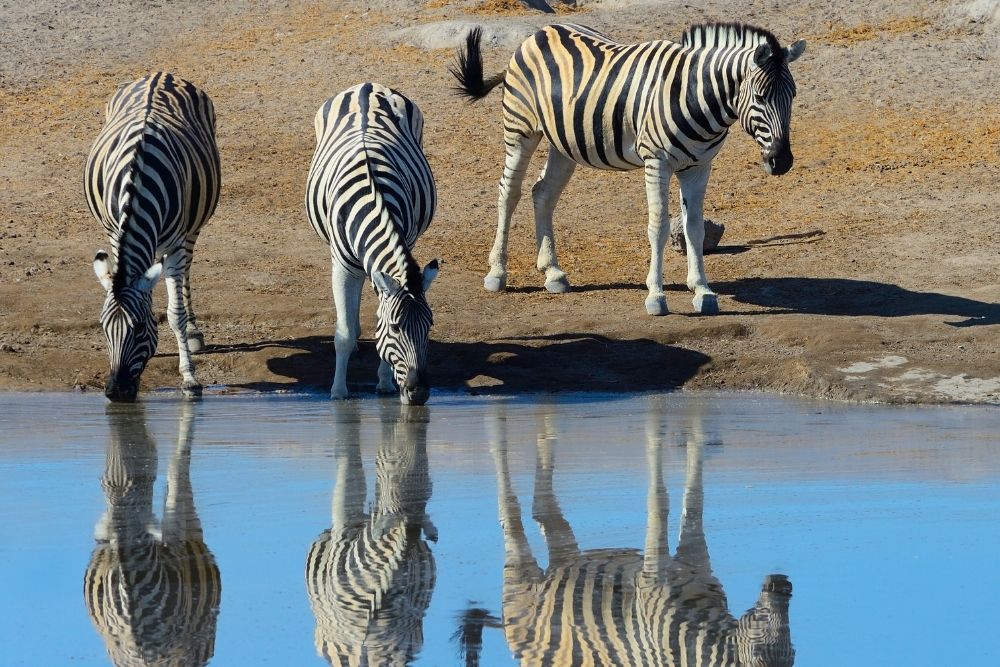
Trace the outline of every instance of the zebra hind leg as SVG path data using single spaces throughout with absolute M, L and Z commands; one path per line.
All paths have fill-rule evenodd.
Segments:
M 183 302 L 187 317 L 186 331 L 188 342 L 188 348 L 193 355 L 202 352 L 205 347 L 204 335 L 197 324 L 196 318 L 191 301 L 190 280 L 190 260 L 182 276 L 182 288 Z
M 202 386 L 195 376 L 187 334 L 188 314 L 183 296 L 184 277 L 189 270 L 191 255 L 182 249 L 168 256 L 164 263 L 168 300 L 168 321 L 177 341 L 179 361 L 179 371 L 182 377 L 182 391 L 186 396 L 193 397 L 201 396 Z
M 570 284 L 566 274 L 557 263 L 553 226 L 553 212 L 561 194 L 574 172 L 576 163 L 550 146 L 547 162 L 532 190 L 536 231 L 537 269 L 545 274 L 545 288 L 551 293 L 562 293 L 570 291 Z
M 504 169 L 499 184 L 498 211 L 498 226 L 494 244 L 489 257 L 490 269 L 484 280 L 485 289 L 492 292 L 500 292 L 506 288 L 506 276 L 508 236 L 514 212 L 520 199 L 523 181 L 528 164 L 541 138 L 541 134 L 523 135 L 508 130 L 505 134 L 506 153 Z

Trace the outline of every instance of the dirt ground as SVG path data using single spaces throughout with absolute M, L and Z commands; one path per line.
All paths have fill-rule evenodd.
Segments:
M 547 14 L 504 0 L 271 2 L 123 1 L 100 3 L 0 0 L 0 390 L 96 389 L 108 368 L 97 317 L 104 296 L 91 269 L 92 256 L 108 243 L 82 198 L 82 168 L 103 119 L 103 105 L 117 84 L 161 68 L 197 81 L 216 101 L 224 181 L 221 204 L 198 241 L 193 272 L 195 306 L 209 346 L 196 360 L 198 377 L 207 385 L 273 391 L 328 387 L 334 363 L 328 251 L 306 223 L 302 198 L 314 141 L 311 117 L 325 98 L 362 80 L 376 80 L 409 94 L 426 113 L 425 147 L 438 182 L 440 210 L 414 252 L 419 261 L 443 258 L 442 274 L 429 296 L 435 315 L 431 353 L 434 386 L 481 392 L 551 390 L 750 389 L 854 400 L 897 402 L 1000 402 L 1000 87 L 998 2 L 919 1 L 679 2 L 590 1 Z M 642 174 L 578 170 L 555 212 L 560 260 L 575 288 L 569 295 L 549 295 L 535 269 L 530 197 L 523 198 L 512 234 L 509 291 L 490 295 L 481 286 L 496 225 L 496 187 L 502 160 L 499 92 L 472 106 L 454 96 L 448 70 L 458 38 L 473 24 L 485 25 L 487 71 L 500 71 L 514 46 L 536 26 L 556 20 L 586 23 L 626 42 L 675 37 L 692 21 L 740 20 L 770 28 L 785 44 L 806 37 L 808 50 L 792 67 L 799 88 L 793 120 L 794 169 L 780 178 L 764 174 L 751 139 L 735 128 L 717 160 L 706 200 L 706 215 L 727 225 L 721 248 L 706 261 L 723 313 L 715 317 L 693 316 L 683 257 L 670 252 L 665 270 L 670 316 L 649 318 L 643 308 L 648 252 Z M 374 388 L 373 297 L 366 289 L 363 339 L 348 380 L 363 392 Z M 143 376 L 144 388 L 178 386 L 176 346 L 164 319 L 159 352 Z M 158 288 L 155 308 L 164 312 L 165 294 Z M 531 167 L 536 174 L 546 153 L 540 150 Z

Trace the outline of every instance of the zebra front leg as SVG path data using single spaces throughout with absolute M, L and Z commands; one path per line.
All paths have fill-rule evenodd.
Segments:
M 541 134 L 526 136 L 511 132 L 505 132 L 506 153 L 504 170 L 499 183 L 498 214 L 498 226 L 494 244 L 489 257 L 490 270 L 484 280 L 485 289 L 492 292 L 503 291 L 506 287 L 506 272 L 508 236 L 514 212 L 520 199 L 524 176 L 531 157 L 541 138 Z
M 378 371 L 378 383 L 376 388 L 376 392 L 382 394 L 393 394 L 397 392 L 392 366 L 384 360 L 380 360 Z
M 190 286 L 190 272 L 191 262 L 190 257 L 193 255 L 188 251 L 189 259 L 187 265 L 182 277 L 182 284 L 183 302 L 187 317 L 186 332 L 188 340 L 188 346 L 191 353 L 196 354 L 203 351 L 205 347 L 204 336 L 197 324 L 195 315 L 191 301 Z
M 556 255 L 553 226 L 553 212 L 561 193 L 572 176 L 577 164 L 550 146 L 547 162 L 532 190 L 536 231 L 537 269 L 545 274 L 545 288 L 551 293 L 561 293 L 569 291 L 570 285 L 565 272 L 559 267 Z
M 646 281 L 648 293 L 645 303 L 647 315 L 660 316 L 669 313 L 663 289 L 663 254 L 669 231 L 668 197 L 669 193 L 669 182 L 672 174 L 665 161 L 658 159 L 648 159 L 645 163 L 645 180 L 648 204 L 648 225 L 647 229 L 651 252 L 649 270 Z
M 168 297 L 168 321 L 177 341 L 179 361 L 179 371 L 182 377 L 182 392 L 187 396 L 192 397 L 201 396 L 202 386 L 196 378 L 187 336 L 187 314 L 183 297 L 183 278 L 190 264 L 190 255 L 181 250 L 167 257 L 164 262 L 164 267 Z
M 687 287 L 695 293 L 693 301 L 694 309 L 700 314 L 717 314 L 719 310 L 717 295 L 709 288 L 704 267 L 704 230 L 703 207 L 704 197 L 711 170 L 711 163 L 694 167 L 678 173 L 688 262 Z
M 364 278 L 353 273 L 334 258 L 332 272 L 332 286 L 336 312 L 335 351 L 336 356 L 334 378 L 330 393 L 332 399 L 343 399 L 348 397 L 347 383 L 346 379 L 348 362 L 351 355 L 355 350 L 360 331 L 359 313 L 362 287 Z

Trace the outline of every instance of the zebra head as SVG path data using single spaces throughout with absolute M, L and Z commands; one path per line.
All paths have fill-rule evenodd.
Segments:
M 796 91 L 795 83 L 788 66 L 804 52 L 806 44 L 804 40 L 797 41 L 789 47 L 782 48 L 773 37 L 757 46 L 753 53 L 748 74 L 741 84 L 737 107 L 739 117 L 742 127 L 756 142 L 761 152 L 764 170 L 771 175 L 780 175 L 789 171 L 794 163 L 790 145 L 790 124 L 793 99 Z
M 94 269 L 101 284 L 107 292 L 100 320 L 106 338 L 110 367 L 105 388 L 105 396 L 112 401 L 134 401 L 138 391 L 140 377 L 146 365 L 155 352 L 158 340 L 157 324 L 152 311 L 152 291 L 161 274 L 162 264 L 156 263 L 131 284 L 121 280 L 115 274 L 106 252 L 98 251 L 93 263 Z
M 739 659 L 738 664 L 750 667 L 791 667 L 794 663 L 794 650 L 791 643 L 788 611 L 792 590 L 792 584 L 785 575 L 776 574 L 765 577 L 757 603 L 740 618 L 736 630 L 736 646 Z
M 431 309 L 426 300 L 426 293 L 438 272 L 438 260 L 434 259 L 421 270 L 411 260 L 412 270 L 408 272 L 407 285 L 402 285 L 392 277 L 381 271 L 374 272 L 372 280 L 379 298 L 377 313 L 376 345 L 380 358 L 391 366 L 395 381 L 399 389 L 401 401 L 405 404 L 424 405 L 430 393 L 427 375 L 427 351 L 430 328 L 433 322 Z

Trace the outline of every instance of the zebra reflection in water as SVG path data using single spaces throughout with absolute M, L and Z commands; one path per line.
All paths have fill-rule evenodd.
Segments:
M 213 654 L 221 592 L 220 570 L 204 541 L 190 482 L 190 463 L 195 405 L 182 404 L 177 443 L 169 464 L 162 522 L 153 513 L 153 496 L 157 467 L 156 445 L 146 426 L 146 417 L 142 404 L 121 404 L 108 407 L 110 432 L 102 484 L 108 508 L 95 526 L 96 544 L 84 577 L 84 597 L 91 620 L 104 641 L 112 663 L 118 666 L 191 666 L 207 664 Z
M 787 616 L 792 585 L 784 575 L 766 576 L 757 603 L 738 619 L 731 616 L 722 586 L 712 572 L 703 525 L 703 450 L 706 439 L 697 418 L 686 433 L 687 466 L 679 540 L 673 556 L 669 553 L 667 537 L 668 497 L 663 478 L 662 450 L 664 438 L 663 405 L 652 404 L 647 421 L 647 459 L 649 474 L 645 549 L 600 549 L 581 551 L 572 528 L 564 516 L 553 491 L 554 447 L 558 438 L 551 413 L 540 416 L 532 516 L 539 524 L 548 549 L 548 567 L 543 571 L 533 555 L 522 524 L 520 504 L 512 486 L 507 457 L 507 429 L 502 405 L 492 424 L 491 443 L 496 467 L 500 520 L 504 536 L 503 621 L 476 609 L 466 611 L 460 631 L 469 664 L 477 664 L 483 624 L 503 627 L 510 650 L 522 665 L 672 665 L 752 667 L 787 667 L 795 662 Z
M 426 540 L 436 541 L 438 535 L 425 510 L 432 491 L 426 449 L 428 412 L 425 407 L 382 404 L 381 435 L 376 454 L 374 504 L 367 513 L 364 508 L 367 492 L 361 453 L 360 416 L 357 405 L 344 404 L 339 412 L 341 433 L 335 447 L 337 469 L 332 502 L 332 526 L 314 541 L 308 554 L 305 573 L 308 592 L 316 623 L 315 641 L 317 650 L 331 665 L 409 665 L 423 645 L 423 617 L 429 605 L 436 578 L 435 560 Z

